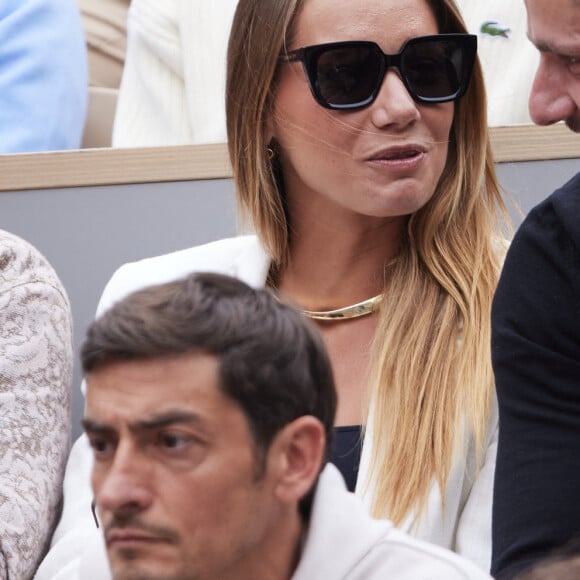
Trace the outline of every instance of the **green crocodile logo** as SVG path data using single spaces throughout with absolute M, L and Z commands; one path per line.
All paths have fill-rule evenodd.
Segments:
M 509 34 L 511 33 L 511 29 L 507 27 L 501 25 L 496 21 L 486 21 L 481 25 L 480 32 L 495 37 L 500 36 L 505 38 L 509 38 Z

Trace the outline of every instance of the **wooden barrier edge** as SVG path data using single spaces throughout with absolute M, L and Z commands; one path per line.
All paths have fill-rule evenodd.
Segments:
M 114 149 L 109 148 L 10 155 L 0 155 L 0 191 L 9 191 L 142 183 L 164 182 L 231 178 L 231 169 L 226 144 L 213 144 L 165 147 Z M 501 163 L 553 159 L 580 158 L 580 137 L 562 124 L 540 127 L 530 125 L 492 128 L 490 132 L 495 161 Z

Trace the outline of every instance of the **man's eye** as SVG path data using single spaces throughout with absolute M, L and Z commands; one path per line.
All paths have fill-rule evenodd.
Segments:
M 570 57 L 566 60 L 568 60 L 568 66 L 572 74 L 579 76 L 580 76 L 580 57 Z
M 90 444 L 93 450 L 94 456 L 99 459 L 108 457 L 114 451 L 114 446 L 111 442 L 106 439 L 102 438 L 89 438 Z
M 168 449 L 180 449 L 190 443 L 190 438 L 186 436 L 181 434 L 171 433 L 163 433 L 159 435 L 159 443 L 164 447 Z

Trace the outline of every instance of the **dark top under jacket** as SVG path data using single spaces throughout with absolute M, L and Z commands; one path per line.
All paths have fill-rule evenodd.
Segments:
M 334 428 L 334 437 L 331 454 L 331 461 L 339 470 L 344 478 L 349 491 L 354 491 L 356 485 L 361 455 L 362 446 L 360 425 L 355 425 L 351 426 L 342 426 Z
M 499 440 L 494 494 L 492 575 L 501 580 L 512 578 L 518 573 L 580 533 L 580 173 L 531 211 L 518 231 L 509 249 L 493 305 L 492 318 L 492 353 L 500 415 Z

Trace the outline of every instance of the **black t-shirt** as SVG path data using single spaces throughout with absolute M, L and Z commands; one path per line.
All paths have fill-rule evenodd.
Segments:
M 492 575 L 499 580 L 510 579 L 580 533 L 580 173 L 575 178 L 531 211 L 516 234 L 508 252 L 492 308 L 492 353 L 499 407 L 499 439 L 494 491 Z
M 334 437 L 331 454 L 331 461 L 340 471 L 345 481 L 349 491 L 354 491 L 356 485 L 362 448 L 361 429 L 361 425 L 353 425 L 351 426 L 340 426 L 335 428 L 334 433 Z

